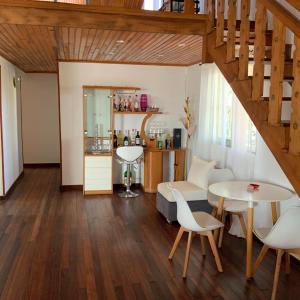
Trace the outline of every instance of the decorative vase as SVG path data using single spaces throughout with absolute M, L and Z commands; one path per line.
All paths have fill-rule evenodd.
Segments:
M 140 101 L 140 107 L 142 112 L 146 112 L 148 107 L 148 98 L 147 94 L 141 94 Z

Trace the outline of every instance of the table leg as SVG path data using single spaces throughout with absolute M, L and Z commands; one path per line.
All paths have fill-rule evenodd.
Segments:
M 253 203 L 251 202 L 250 201 L 248 205 L 247 224 L 247 243 L 246 262 L 246 278 L 248 279 L 252 277 L 252 260 L 253 240 L 253 211 L 254 213 Z
M 277 202 L 271 202 L 272 218 L 273 226 L 277 221 L 278 217 L 277 208 Z
M 219 220 L 221 220 L 224 204 L 224 197 L 220 197 L 217 210 L 216 218 Z M 217 241 L 219 233 L 219 229 L 218 229 L 214 231 L 214 237 L 215 241 Z

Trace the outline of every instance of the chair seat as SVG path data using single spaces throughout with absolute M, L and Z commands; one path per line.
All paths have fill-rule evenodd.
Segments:
M 228 212 L 242 212 L 247 211 L 248 205 L 248 203 L 244 201 L 234 200 L 225 199 L 224 204 L 224 210 Z M 209 204 L 215 207 L 218 207 L 219 200 L 212 199 L 214 200 L 208 199 Z
M 271 230 L 271 228 L 256 228 L 255 230 L 254 228 L 254 233 L 261 241 L 265 239 Z
M 220 228 L 224 226 L 223 223 L 218 220 L 211 215 L 205 212 L 200 212 L 200 211 L 198 212 L 194 212 L 192 213 L 197 223 L 200 227 L 205 228 L 208 230 L 214 230 Z
M 182 193 L 186 201 L 205 200 L 207 199 L 207 191 L 204 190 L 194 184 L 187 181 L 177 181 L 171 183 L 172 187 L 176 189 Z M 168 182 L 164 182 L 157 185 L 157 191 L 162 195 L 170 202 L 175 202 L 175 200 L 173 197 L 171 189 L 169 188 L 169 184 Z

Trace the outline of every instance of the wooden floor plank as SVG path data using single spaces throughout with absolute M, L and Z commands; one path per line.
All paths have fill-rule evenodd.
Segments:
M 15 299 L 147 299 L 262 299 L 270 299 L 275 262 L 275 255 L 270 251 L 252 281 L 247 281 L 244 276 L 245 260 L 245 240 L 225 234 L 223 246 L 220 252 L 224 273 L 217 273 L 213 256 L 208 250 L 206 256 L 201 255 L 200 238 L 193 238 L 189 267 L 186 280 L 182 280 L 182 274 L 187 238 L 185 233 L 171 263 L 167 258 L 178 231 L 178 224 L 169 225 L 155 209 L 155 195 L 142 194 L 136 199 L 121 199 L 115 194 L 111 196 L 92 196 L 84 198 L 80 191 L 68 191 L 63 193 L 59 192 L 59 169 L 53 168 L 25 169 L 25 175 L 9 198 L 0 203 L 0 299 L 10 300 Z M 278 299 L 295 299 L 299 294 L 300 266 L 292 259 L 290 276 L 281 275 L 279 280 Z M 258 242 L 254 240 L 254 252 L 257 256 L 261 246 Z

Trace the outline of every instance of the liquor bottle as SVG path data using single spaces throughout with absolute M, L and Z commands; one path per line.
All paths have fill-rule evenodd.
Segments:
M 121 130 L 119 130 L 117 138 L 118 142 L 118 146 L 122 146 L 123 144 L 123 135 Z
M 118 138 L 116 132 L 116 130 L 114 130 L 113 141 L 113 147 L 116 148 L 118 147 Z
M 125 133 L 125 136 L 123 142 L 123 146 L 129 146 L 129 140 L 127 135 Z
M 134 129 L 132 129 L 131 134 L 131 144 L 132 146 L 136 145 L 136 130 Z
M 140 146 L 141 144 L 141 139 L 139 133 L 139 132 L 138 130 L 135 138 L 135 145 Z

